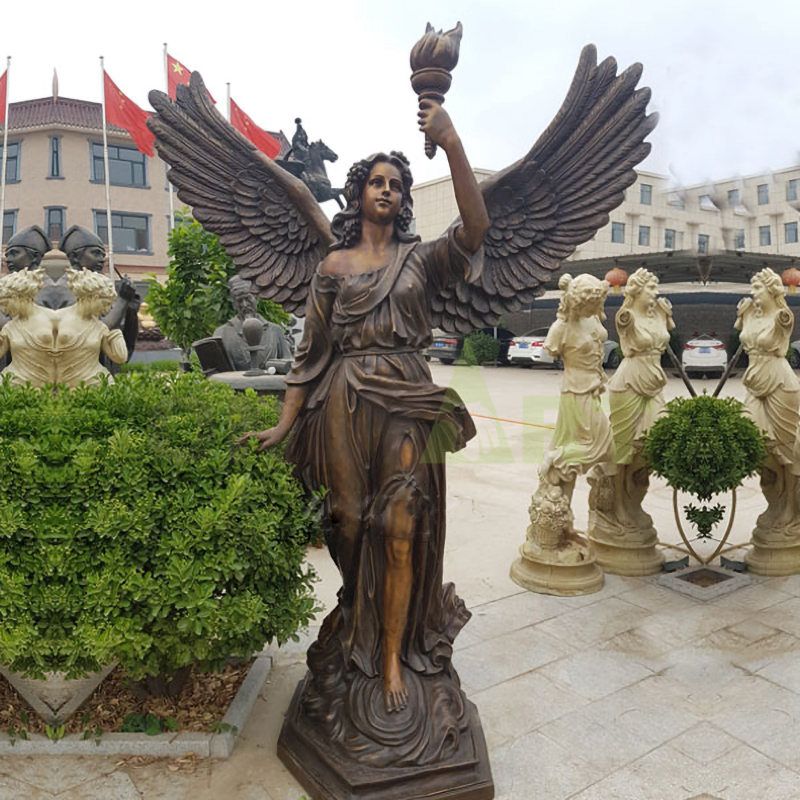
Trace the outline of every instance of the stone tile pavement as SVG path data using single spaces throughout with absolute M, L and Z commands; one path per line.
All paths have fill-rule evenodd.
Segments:
M 800 787 L 800 578 L 754 579 L 751 585 L 711 602 L 693 599 L 644 579 L 607 576 L 603 591 L 579 598 L 557 598 L 521 591 L 507 576 L 527 523 L 527 504 L 535 483 L 536 448 L 549 436 L 549 430 L 478 418 L 478 445 L 455 457 L 449 469 L 446 579 L 453 579 L 474 615 L 457 642 L 454 662 L 468 695 L 478 706 L 486 735 L 499 800 L 799 800 Z M 232 757 L 226 762 L 179 762 L 74 758 L 8 758 L 0 760 L 0 800 L 298 800 L 304 793 L 276 759 L 275 747 L 284 709 L 304 669 L 304 650 L 317 633 L 314 627 L 297 643 L 275 651 L 276 665 Z M 478 385 L 466 400 L 478 415 L 546 424 L 555 402 L 558 374 L 498 369 L 489 387 Z M 664 541 L 676 542 L 670 491 L 655 480 L 646 504 Z M 746 542 L 752 520 L 763 505 L 756 484 L 750 483 L 741 494 L 735 541 Z M 338 579 L 325 551 L 312 551 L 309 557 L 321 576 L 317 592 L 326 607 L 333 604 Z M 435 380 L 456 385 L 468 396 L 470 376 L 444 367 L 435 370 Z M 574 505 L 579 524 L 585 518 L 586 486 L 578 485 Z M 526 400 L 528 381 L 539 394 Z M 534 416 L 524 416 L 526 401 Z

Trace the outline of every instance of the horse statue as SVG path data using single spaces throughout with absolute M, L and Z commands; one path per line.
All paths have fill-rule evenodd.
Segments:
M 302 126 L 301 118 L 295 118 L 296 131 L 292 138 L 292 147 L 286 159 L 278 162 L 286 169 L 302 179 L 309 188 L 317 201 L 321 203 L 332 199 L 336 201 L 340 208 L 344 208 L 341 196 L 344 190 L 332 188 L 324 163 L 326 161 L 335 162 L 339 156 L 321 140 L 309 143 L 307 135 Z M 298 168 L 302 165 L 302 171 Z

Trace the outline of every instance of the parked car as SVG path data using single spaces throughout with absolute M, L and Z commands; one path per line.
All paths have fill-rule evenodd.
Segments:
M 511 364 L 530 367 L 539 364 L 561 368 L 561 362 L 550 355 L 544 348 L 544 342 L 549 328 L 537 328 L 521 336 L 516 336 L 511 340 L 508 351 L 508 359 Z M 621 359 L 618 342 L 608 339 L 604 344 L 603 366 L 608 369 L 614 369 L 619 366 Z
M 687 374 L 721 376 L 727 366 L 728 356 L 725 344 L 713 334 L 697 335 L 685 343 L 682 353 L 682 364 Z
M 439 329 L 433 329 L 433 341 L 424 354 L 426 359 L 437 358 L 442 364 L 453 364 L 461 355 L 465 337 L 461 334 L 445 332 Z M 500 348 L 497 361 L 498 364 L 508 364 L 509 344 L 514 334 L 508 329 L 487 327 L 482 329 L 482 332 L 494 337 L 496 330 L 496 337 L 500 343 Z

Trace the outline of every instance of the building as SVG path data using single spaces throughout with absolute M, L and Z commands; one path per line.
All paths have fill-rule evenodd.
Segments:
M 3 222 L 3 243 L 17 230 L 35 224 L 41 226 L 56 246 L 65 230 L 75 224 L 91 229 L 107 242 L 107 228 L 101 104 L 55 96 L 13 103 L 9 106 L 6 201 Z M 169 196 L 165 163 L 157 157 L 151 158 L 139 152 L 126 131 L 112 126 L 108 130 L 110 191 L 112 214 L 112 234 L 116 270 L 141 281 L 150 274 L 163 275 L 167 262 L 167 237 L 169 229 Z M 283 153 L 290 147 L 283 132 L 272 134 L 281 141 Z M 175 196 L 176 208 L 181 205 Z
M 623 203 L 611 213 L 609 221 L 593 238 L 577 248 L 568 261 L 582 262 L 575 269 L 603 274 L 615 264 L 626 267 L 646 266 L 658 274 L 662 282 L 745 282 L 766 263 L 779 271 L 796 261 L 800 264 L 800 164 L 771 174 L 727 179 L 706 185 L 675 187 L 666 176 L 638 170 L 636 182 L 626 191 Z M 450 177 L 421 183 L 413 189 L 417 233 L 425 240 L 438 236 L 458 215 Z M 479 181 L 493 173 L 489 170 L 475 169 Z
M 517 333 L 550 324 L 555 316 L 557 276 L 566 271 L 592 273 L 602 278 L 614 265 L 631 272 L 643 265 L 657 275 L 674 306 L 675 319 L 685 339 L 700 331 L 727 336 L 734 323 L 738 299 L 749 290 L 748 283 L 753 274 L 767 265 L 779 273 L 791 266 L 800 266 L 800 164 L 766 175 L 732 178 L 705 184 L 677 187 L 666 176 L 639 170 L 634 184 L 626 190 L 624 202 L 610 214 L 608 223 L 590 240 L 578 247 L 549 285 L 543 298 L 502 322 Z M 413 188 L 416 231 L 425 240 L 437 237 L 458 215 L 450 176 L 419 184 Z M 479 182 L 493 172 L 476 168 L 475 174 Z M 795 314 L 800 313 L 797 296 L 788 297 Z M 615 336 L 612 319 L 608 320 L 610 333 Z M 610 310 L 618 300 L 610 299 Z

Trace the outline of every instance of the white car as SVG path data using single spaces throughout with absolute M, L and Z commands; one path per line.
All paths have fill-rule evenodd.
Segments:
M 543 348 L 548 329 L 544 328 L 528 332 L 522 336 L 516 336 L 509 342 L 508 361 L 513 365 L 531 366 L 535 364 L 556 365 L 556 360 Z
M 702 334 L 688 341 L 684 346 L 682 353 L 682 364 L 687 374 L 693 374 L 721 376 L 727 365 L 728 357 L 726 348 L 721 340 L 712 335 Z
M 544 348 L 544 343 L 548 330 L 547 328 L 541 328 L 530 332 L 523 336 L 516 336 L 509 342 L 508 357 L 508 362 L 513 365 L 533 366 L 539 364 L 561 367 L 561 362 L 551 356 Z M 608 339 L 604 344 L 603 361 L 604 368 L 615 369 L 619 366 L 621 360 L 618 342 Z

